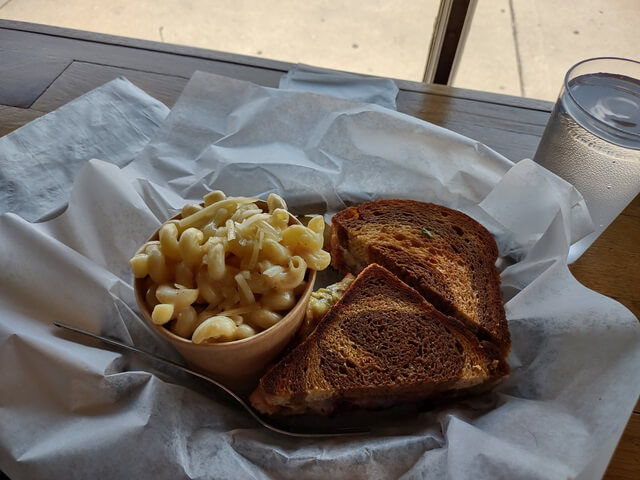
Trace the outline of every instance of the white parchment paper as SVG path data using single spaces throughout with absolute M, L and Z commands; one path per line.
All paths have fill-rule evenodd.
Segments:
M 37 220 L 52 212 L 63 208 L 66 203 L 75 175 L 83 164 L 92 158 L 102 158 L 119 166 L 125 166 L 144 148 L 169 112 L 167 107 L 132 84 L 124 78 L 118 78 L 77 98 L 65 105 L 0 138 L 0 213 L 18 212 L 28 220 Z
M 514 164 L 480 144 L 440 128 L 384 108 L 306 93 L 274 90 L 200 72 L 193 77 L 160 130 L 138 158 L 124 168 L 93 159 L 78 173 L 67 211 L 54 220 L 34 225 L 11 213 L 0 218 L 0 468 L 12 478 L 456 478 L 597 478 L 602 475 L 640 390 L 640 329 L 634 316 L 619 303 L 580 286 L 565 266 L 569 245 L 591 231 L 583 200 L 572 187 L 527 159 Z M 501 248 L 503 290 L 513 342 L 511 377 L 488 396 L 423 414 L 406 425 L 356 438 L 313 440 L 290 439 L 267 432 L 225 399 L 133 358 L 55 331 L 51 324 L 55 319 L 118 337 L 175 359 L 175 353 L 147 330 L 136 312 L 127 261 L 136 247 L 183 203 L 218 188 L 237 195 L 280 191 L 294 208 L 333 212 L 348 204 L 381 197 L 417 198 L 459 208 L 481 221 L 495 234 Z
M 397 106 L 396 99 L 399 90 L 395 82 L 391 79 L 328 70 L 303 64 L 298 64 L 291 69 L 280 79 L 279 88 L 291 90 L 309 92 L 362 102 L 375 104 L 395 110 Z

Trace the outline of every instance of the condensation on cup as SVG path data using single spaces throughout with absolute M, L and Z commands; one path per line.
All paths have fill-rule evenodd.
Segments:
M 603 57 L 581 61 L 569 70 L 535 156 L 535 161 L 574 185 L 582 195 L 590 212 L 596 231 L 571 246 L 568 262 L 577 259 L 640 192 L 640 62 L 621 58 Z

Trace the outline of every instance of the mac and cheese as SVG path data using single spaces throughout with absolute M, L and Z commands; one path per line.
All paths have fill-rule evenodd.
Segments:
M 183 207 L 180 219 L 167 221 L 159 230 L 158 240 L 148 242 L 140 248 L 130 262 L 135 278 L 146 278 L 145 299 L 154 323 L 167 326 L 173 333 L 196 343 L 231 341 L 250 337 L 278 323 L 296 303 L 298 294 L 303 290 L 307 269 L 324 270 L 330 263 L 330 254 L 322 249 L 325 224 L 321 216 L 313 217 L 306 226 L 290 223 L 290 215 L 283 199 L 275 194 L 269 195 L 267 202 L 268 213 L 261 210 L 255 198 L 227 197 L 222 191 L 213 191 L 204 196 L 203 205 L 189 204 Z

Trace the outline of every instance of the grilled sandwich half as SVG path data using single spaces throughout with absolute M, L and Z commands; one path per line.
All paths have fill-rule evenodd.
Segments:
M 480 339 L 492 342 L 504 357 L 509 353 L 511 342 L 501 295 L 499 273 L 495 265 L 499 251 L 494 238 L 484 227 L 464 213 L 435 204 L 408 200 L 380 200 L 345 209 L 332 217 L 331 245 L 332 263 L 337 270 L 358 274 L 367 264 L 378 263 L 416 290 L 438 310 L 461 321 Z
M 508 373 L 509 368 L 500 353 L 492 343 L 480 341 L 457 320 L 440 313 L 416 291 L 381 266 L 373 264 L 364 269 L 341 298 L 324 317 L 310 336 L 275 365 L 263 377 L 249 399 L 255 408 L 266 414 L 290 415 L 310 413 L 317 414 L 330 414 L 347 407 L 375 409 L 405 403 L 488 390 Z

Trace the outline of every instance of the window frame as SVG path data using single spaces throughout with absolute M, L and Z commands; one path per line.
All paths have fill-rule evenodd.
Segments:
M 424 83 L 432 83 L 446 85 L 450 84 L 454 77 L 470 27 L 478 0 L 441 0 L 433 31 L 423 79 Z

